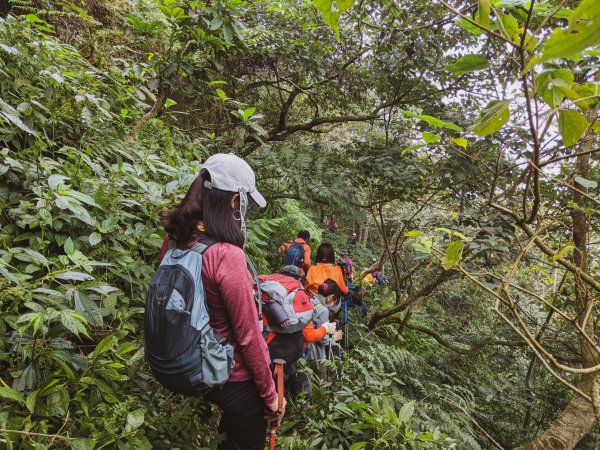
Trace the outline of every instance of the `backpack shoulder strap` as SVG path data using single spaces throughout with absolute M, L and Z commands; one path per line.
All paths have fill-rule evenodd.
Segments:
M 191 248 L 191 250 L 196 252 L 202 255 L 208 248 L 214 244 L 214 240 L 213 242 L 209 237 L 205 235 L 201 235 L 194 243 Z
M 255 284 L 257 291 L 255 295 L 255 301 L 258 307 L 258 318 L 260 326 L 262 332 L 263 326 L 262 300 L 262 293 L 259 280 L 258 275 L 256 268 L 250 258 L 247 254 L 245 254 L 246 260 Z

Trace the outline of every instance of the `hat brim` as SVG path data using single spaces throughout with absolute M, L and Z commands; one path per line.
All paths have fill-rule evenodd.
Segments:
M 255 190 L 251 192 L 248 193 L 260 208 L 264 208 L 265 207 L 267 203 L 265 199 L 261 193 L 257 190 Z

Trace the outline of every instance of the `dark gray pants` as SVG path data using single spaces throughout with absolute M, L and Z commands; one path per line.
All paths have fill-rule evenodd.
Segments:
M 206 397 L 222 409 L 223 413 L 219 426 L 219 432 L 226 434 L 227 440 L 219 444 L 218 450 L 264 450 L 266 438 L 266 432 L 267 422 L 264 418 L 265 406 L 258 393 L 256 386 L 252 380 L 238 382 L 226 382 L 221 389 L 216 389 Z

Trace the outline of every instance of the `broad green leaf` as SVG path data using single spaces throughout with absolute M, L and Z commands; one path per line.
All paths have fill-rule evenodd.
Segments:
M 89 337 L 86 329 L 84 325 L 85 321 L 85 318 L 78 314 L 72 311 L 64 310 L 60 312 L 60 321 L 63 326 L 68 330 L 77 336 L 81 333 L 88 337 Z
M 349 450 L 362 450 L 366 449 L 367 443 L 368 442 L 362 441 L 361 442 L 357 442 L 352 444 L 349 448 Z
M 138 430 L 138 432 L 127 440 L 127 445 L 125 448 L 140 450 L 152 450 L 153 446 L 149 441 L 144 434 L 142 430 Z
M 137 410 L 127 414 L 127 423 L 125 429 L 126 432 L 130 432 L 138 428 L 143 424 L 145 419 L 143 410 Z
M 422 237 L 419 237 L 418 242 L 414 243 L 413 246 L 414 250 L 420 253 L 431 255 L 432 239 L 428 237 L 424 236 L 420 236 Z
M 244 122 L 246 122 L 250 119 L 249 118 L 253 116 L 256 110 L 256 107 L 252 107 L 245 109 L 243 112 Z
M 27 397 L 26 401 L 25 402 L 27 408 L 28 408 L 29 412 L 33 414 L 35 412 L 35 408 L 37 397 L 39 393 L 39 390 L 35 390 L 30 393 Z
M 216 89 L 215 91 L 217 95 L 222 102 L 225 102 L 228 98 L 227 94 L 222 90 L 220 89 Z
M 450 241 L 453 233 L 452 230 L 449 229 L 444 227 L 440 227 L 435 229 L 435 231 L 437 231 L 445 233 L 448 235 L 448 238 Z
M 23 131 L 34 136 L 37 136 L 37 133 L 30 128 L 20 119 L 18 111 L 16 110 L 10 105 L 1 99 L 0 100 L 0 117 L 6 121 L 11 123 L 16 126 Z
M 467 148 L 468 143 L 467 139 L 463 138 L 451 138 L 450 140 L 457 145 L 465 149 Z
M 412 111 L 400 110 L 404 115 L 411 118 L 416 118 L 422 120 L 431 125 L 438 128 L 446 128 L 450 129 L 461 132 L 462 130 L 460 127 L 452 123 L 443 121 L 437 118 L 427 115 L 422 115 L 411 112 Z
M 598 183 L 594 181 L 586 179 L 582 177 L 578 176 L 577 175 L 574 179 L 575 182 L 580 185 L 586 188 L 587 189 L 594 189 L 598 187 Z
M 460 57 L 456 62 L 445 67 L 444 69 L 449 71 L 457 75 L 460 75 L 471 72 L 484 69 L 489 67 L 489 63 L 487 59 L 483 56 L 475 54 L 471 54 Z
M 412 417 L 414 413 L 415 405 L 415 401 L 411 401 L 403 405 L 398 414 L 398 421 L 403 422 L 401 423 L 409 424 Z
M 169 98 L 168 97 L 164 105 L 165 109 L 168 109 L 172 106 L 176 105 L 177 103 L 176 101 Z
M 558 123 L 559 131 L 563 139 L 564 145 L 568 148 L 578 143 L 581 137 L 589 125 L 585 117 L 577 111 L 571 110 L 560 110 L 559 112 Z
M 477 18 L 477 22 L 485 28 L 489 28 L 490 22 L 490 8 L 491 10 L 490 0 L 479 0 L 479 4 Z
M 600 1 L 596 0 L 583 0 L 570 16 L 568 29 L 556 28 L 544 46 L 541 56 L 532 59 L 530 65 L 537 64 L 555 58 L 567 58 L 587 48 L 600 44 Z
M 94 232 L 89 235 L 88 240 L 91 246 L 94 246 L 100 243 L 102 239 L 102 238 L 101 234 L 97 232 Z
M 480 136 L 486 136 L 497 131 L 509 120 L 510 116 L 509 105 L 511 100 L 493 100 L 482 110 L 479 117 L 469 130 Z
M 416 145 L 412 145 L 402 150 L 401 155 L 402 156 L 406 155 L 405 154 L 422 147 L 424 145 L 422 144 L 414 144 Z
M 441 140 L 441 136 L 435 134 L 430 132 L 425 132 L 421 134 L 423 139 L 427 144 L 434 143 Z
M 456 236 L 464 240 L 467 240 L 467 237 L 462 233 L 458 231 L 454 231 L 452 232 L 453 236 Z
M 409 237 L 416 237 L 422 235 L 422 232 L 421 232 L 417 230 L 414 230 L 404 233 L 404 236 Z
M 173 7 L 166 5 L 162 4 L 164 5 L 159 5 L 159 7 L 164 14 L 168 17 L 173 18 L 177 20 L 188 18 L 188 16 L 186 15 L 184 10 L 180 7 Z
M 146 22 L 138 18 L 132 16 L 128 16 L 127 20 L 138 33 L 147 34 L 154 37 L 158 35 L 162 24 L 160 21 Z
M 354 5 L 354 0 L 313 0 L 313 3 L 317 9 L 321 12 L 323 19 L 335 33 L 337 41 L 340 42 L 339 25 L 339 16 Z
M 103 324 L 103 319 L 101 310 L 95 302 L 87 296 L 81 292 L 76 289 L 73 293 L 73 297 L 75 308 L 87 321 L 89 323 L 94 326 L 99 326 Z
M 94 279 L 94 277 L 86 273 L 80 272 L 71 271 L 67 271 L 59 274 L 55 276 L 55 278 L 63 280 L 82 281 L 89 281 Z
M 513 40 L 515 42 L 519 42 L 519 25 L 517 20 L 512 15 L 508 14 L 503 14 L 498 12 L 497 14 L 500 20 L 501 20 L 502 26 L 505 32 L 509 39 Z
M 72 450 L 93 450 L 98 442 L 95 439 L 91 438 L 76 438 L 78 439 L 73 439 L 69 441 Z
M 553 261 L 557 261 L 558 259 L 563 258 L 568 254 L 572 252 L 575 248 L 575 243 L 573 242 L 567 242 L 563 247 L 557 254 L 552 257 Z
M 442 265 L 444 269 L 448 270 L 457 265 L 460 261 L 462 257 L 462 253 L 464 248 L 464 244 L 462 240 L 456 240 L 451 243 L 446 249 L 444 258 L 442 262 Z
M 55 190 L 62 186 L 64 186 L 65 181 L 71 179 L 68 177 L 63 175 L 57 174 L 53 174 L 48 177 L 47 183 L 51 190 Z
M 31 256 L 34 260 L 42 264 L 48 264 L 48 261 L 46 257 L 40 253 L 36 251 L 29 248 L 25 248 L 25 252 Z
M 112 335 L 108 335 L 97 345 L 92 354 L 93 358 L 97 358 L 101 355 L 108 351 L 113 344 L 117 341 L 116 337 Z
M 25 17 L 25 18 L 28 22 L 35 23 L 39 23 L 46 24 L 46 22 L 38 17 L 37 15 L 33 14 L 27 14 Z
M 16 401 L 20 403 L 25 404 L 25 399 L 23 395 L 19 392 L 9 387 L 1 386 L 0 387 L 0 397 L 5 398 Z
M 67 255 L 72 255 L 75 249 L 74 244 L 71 238 L 69 237 L 68 237 L 65 242 L 64 245 L 64 249 Z
M 462 28 L 471 34 L 476 35 L 482 34 L 484 32 L 481 28 L 470 22 L 462 18 L 460 18 L 456 23 Z

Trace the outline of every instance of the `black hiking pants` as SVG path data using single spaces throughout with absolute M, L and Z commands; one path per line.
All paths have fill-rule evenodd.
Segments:
M 264 450 L 266 438 L 266 432 L 267 422 L 264 418 L 265 406 L 258 393 L 256 386 L 252 380 L 225 383 L 221 389 L 217 389 L 208 394 L 207 398 L 222 409 L 223 413 L 219 426 L 219 433 L 226 433 L 226 441 L 219 443 L 218 450 Z
M 306 372 L 300 371 L 296 371 L 285 380 L 285 387 L 284 387 L 286 395 L 291 399 L 294 400 L 304 391 L 304 398 L 306 402 L 310 403 L 312 395 L 311 385 L 310 378 Z

